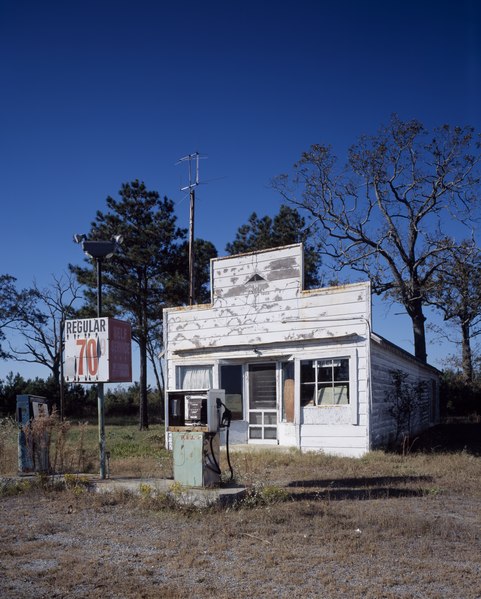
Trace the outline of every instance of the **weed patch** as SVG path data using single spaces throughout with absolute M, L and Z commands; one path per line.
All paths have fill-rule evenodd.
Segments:
M 264 484 L 260 484 L 258 483 L 247 489 L 246 495 L 238 503 L 238 507 L 248 508 L 271 505 L 287 501 L 292 497 L 286 489 L 276 485 Z
M 31 482 L 27 480 L 19 480 L 6 478 L 2 478 L 0 481 L 0 497 L 7 497 L 16 495 L 24 493 L 31 489 Z

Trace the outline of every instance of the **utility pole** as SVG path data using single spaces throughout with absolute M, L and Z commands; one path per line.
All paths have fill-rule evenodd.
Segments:
M 190 205 L 189 228 L 189 304 L 191 307 L 194 303 L 194 227 L 195 205 L 195 189 L 193 186 L 190 190 Z
M 194 231 L 195 209 L 195 189 L 198 184 L 199 186 L 199 160 L 201 157 L 199 152 L 195 152 L 180 159 L 178 163 L 188 161 L 189 171 L 189 184 L 181 188 L 181 191 L 189 190 L 190 200 L 189 233 L 189 305 L 192 306 L 195 300 L 194 293 L 194 283 L 195 279 L 194 266 Z M 192 163 L 195 159 L 195 178 L 193 175 Z

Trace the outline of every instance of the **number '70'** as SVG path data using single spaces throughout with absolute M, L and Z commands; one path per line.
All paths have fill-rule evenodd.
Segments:
M 76 340 L 76 344 L 80 347 L 80 351 L 78 365 L 78 376 L 84 376 L 84 359 L 87 365 L 88 372 L 92 377 L 96 374 L 98 370 L 97 342 L 93 337 L 91 339 L 80 339 Z

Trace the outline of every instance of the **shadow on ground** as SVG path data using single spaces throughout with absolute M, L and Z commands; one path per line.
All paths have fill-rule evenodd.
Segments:
M 353 478 L 331 479 L 321 480 L 323 479 L 292 481 L 286 486 L 291 487 L 296 487 L 309 488 L 313 487 L 322 488 L 329 487 L 330 489 L 347 488 L 359 488 L 402 484 L 415 482 L 416 483 L 432 482 L 432 477 L 426 476 L 384 476 L 382 477 L 365 477 Z
M 433 481 L 432 477 L 426 476 L 387 476 L 383 477 L 368 477 L 333 479 L 303 480 L 290 482 L 287 487 L 300 489 L 298 491 L 294 491 L 291 496 L 293 500 L 333 500 L 366 500 L 424 496 L 429 493 L 429 489 L 422 486 Z M 414 486 L 408 487 L 401 486 L 414 483 Z
M 294 501 L 309 500 L 366 500 L 425 496 L 433 492 L 429 485 L 434 479 L 428 476 L 384 476 L 380 477 L 368 477 L 333 479 L 302 480 L 290 482 L 287 486 L 293 489 L 291 497 Z M 439 425 L 413 439 L 409 448 L 410 453 L 422 452 L 435 453 L 464 451 L 472 455 L 481 456 L 481 423 L 451 423 Z
M 417 488 L 413 489 L 409 488 L 375 487 L 374 488 L 358 489 L 320 489 L 317 491 L 301 491 L 292 493 L 290 497 L 294 501 L 304 501 L 308 500 L 313 501 L 323 500 L 330 501 L 353 500 L 367 500 L 397 498 L 424 497 L 430 493 L 429 489 Z

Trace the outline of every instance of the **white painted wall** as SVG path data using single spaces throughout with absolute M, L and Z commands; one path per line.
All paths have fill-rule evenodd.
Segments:
M 259 343 L 263 344 L 305 340 L 326 339 L 359 332 L 365 335 L 366 326 L 363 319 L 370 318 L 370 285 L 366 283 L 327 288 L 311 291 L 302 291 L 303 258 L 301 244 L 278 249 L 212 260 L 212 305 L 187 308 L 174 308 L 165 311 L 169 348 L 176 352 L 198 348 L 213 348 L 231 346 L 255 347 Z M 248 282 L 254 276 L 261 276 L 262 280 Z M 362 318 L 356 322 L 352 321 L 356 317 Z
M 390 370 L 408 368 L 413 377 L 420 374 L 436 378 L 435 371 L 425 367 L 399 350 L 371 341 L 371 291 L 369 282 L 304 291 L 302 287 L 303 252 L 300 244 L 265 251 L 214 259 L 211 263 L 212 289 L 212 303 L 207 305 L 167 309 L 164 313 L 164 327 L 167 369 L 166 377 L 168 389 L 176 388 L 175 367 L 182 365 L 211 365 L 213 369 L 213 386 L 220 387 L 219 366 L 224 363 L 250 364 L 268 361 L 293 361 L 295 373 L 295 417 L 292 423 L 279 421 L 278 426 L 278 444 L 350 456 L 361 456 L 369 450 L 372 442 L 375 446 L 387 440 L 393 428 L 392 419 L 386 417 L 384 394 L 390 382 Z M 350 361 L 350 404 L 345 406 L 300 406 L 300 362 L 307 360 L 347 357 Z M 248 384 L 244 381 L 244 420 L 232 422 L 230 443 L 246 443 L 248 435 Z M 426 423 L 426 414 L 420 414 L 420 426 Z M 371 417 L 371 383 L 374 394 Z
M 396 424 L 389 412 L 390 404 L 386 397 L 392 389 L 392 371 L 401 370 L 409 375 L 408 382 L 426 381 L 426 391 L 414 417 L 411 437 L 439 421 L 439 372 L 431 366 L 423 364 L 399 348 L 397 348 L 385 340 L 374 335 L 372 343 L 371 355 L 373 378 L 372 387 L 371 447 L 375 448 L 384 446 L 394 440 Z
M 306 291 L 302 290 L 303 254 L 301 244 L 283 248 L 212 260 L 212 304 L 185 308 L 173 308 L 165 311 L 167 378 L 168 388 L 176 388 L 175 367 L 182 365 L 213 365 L 214 386 L 219 386 L 219 364 L 234 361 L 245 365 L 269 360 L 294 362 L 296 375 L 295 401 L 296 407 L 294 423 L 278 422 L 278 442 L 283 445 L 350 455 L 362 455 L 368 448 L 367 421 L 368 394 L 367 389 L 368 353 L 366 346 L 369 335 L 371 311 L 370 284 L 364 283 Z M 330 358 L 348 357 L 350 361 L 350 406 L 300 408 L 300 360 Z M 247 420 L 232 423 L 230 442 L 247 442 Z

